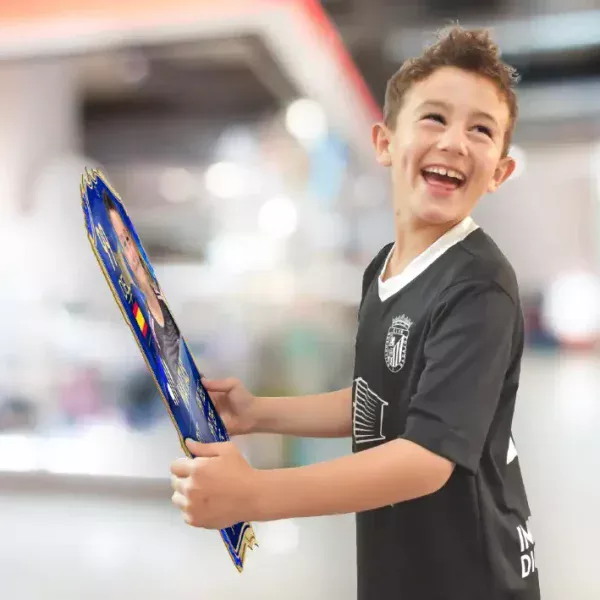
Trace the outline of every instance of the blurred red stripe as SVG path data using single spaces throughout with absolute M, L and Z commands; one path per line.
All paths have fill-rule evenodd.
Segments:
M 314 26 L 318 29 L 323 39 L 327 41 L 332 51 L 342 66 L 347 77 L 358 90 L 367 108 L 373 115 L 373 120 L 381 120 L 382 116 L 382 112 L 380 106 L 376 101 L 346 47 L 337 29 L 328 16 L 318 0 L 291 0 L 292 3 L 296 4 L 298 9 L 305 12 L 309 17 Z

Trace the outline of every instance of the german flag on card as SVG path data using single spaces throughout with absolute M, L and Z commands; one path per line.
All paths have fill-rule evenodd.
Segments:
M 148 329 L 148 325 L 142 312 L 137 302 L 134 302 L 133 309 L 133 314 L 136 321 L 143 336 L 146 337 Z

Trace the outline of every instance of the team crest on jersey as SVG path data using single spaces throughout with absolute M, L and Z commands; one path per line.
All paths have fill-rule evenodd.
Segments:
M 388 330 L 385 345 L 385 361 L 388 368 L 391 372 L 397 372 L 403 367 L 406 357 L 406 352 L 410 328 L 414 322 L 405 315 L 394 318 Z

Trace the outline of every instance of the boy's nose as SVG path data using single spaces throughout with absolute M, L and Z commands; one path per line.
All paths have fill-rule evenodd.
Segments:
M 438 149 L 449 152 L 454 152 L 460 155 L 467 155 L 467 141 L 463 132 L 458 128 L 454 128 L 448 127 L 440 137 L 438 143 Z

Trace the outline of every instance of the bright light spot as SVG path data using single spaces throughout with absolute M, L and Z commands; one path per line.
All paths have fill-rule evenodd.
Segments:
M 234 163 L 226 162 L 221 162 L 211 165 L 207 170 L 205 176 L 205 182 L 207 190 L 213 195 L 221 198 L 228 199 L 239 196 L 248 191 L 248 176 L 245 170 Z
M 515 161 L 515 169 L 509 178 L 511 180 L 519 178 L 524 172 L 526 168 L 527 163 L 525 151 L 519 146 L 514 145 L 509 148 L 509 154 Z
M 190 172 L 183 168 L 170 168 L 165 170 L 160 179 L 160 191 L 164 198 L 173 203 L 185 202 L 194 194 L 195 182 L 194 178 Z
M 274 554 L 283 554 L 293 552 L 299 546 L 299 528 L 292 520 L 282 520 L 266 523 L 264 524 L 259 534 L 261 547 Z
M 592 340 L 600 333 L 600 281 L 594 275 L 584 272 L 576 272 L 563 275 L 555 280 L 546 293 L 542 309 L 543 320 L 547 328 L 561 340 L 571 343 L 580 343 Z
M 327 128 L 327 122 L 325 114 L 321 106 L 317 103 L 308 99 L 300 99 L 290 104 L 286 112 L 286 125 L 288 132 L 302 142 L 306 141 L 311 142 L 320 139 L 325 135 Z
M 286 197 L 282 196 L 278 196 L 264 203 L 259 212 L 258 220 L 261 231 L 266 234 L 276 238 L 284 238 L 289 236 L 296 231 L 297 223 L 297 211 L 293 201 Z
M 208 245 L 208 259 L 211 265 L 229 274 L 240 273 L 256 270 L 271 269 L 277 265 L 281 258 L 281 251 L 274 239 L 250 235 L 234 235 L 221 235 Z

